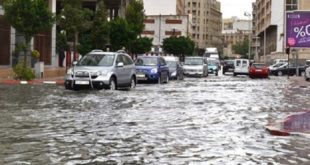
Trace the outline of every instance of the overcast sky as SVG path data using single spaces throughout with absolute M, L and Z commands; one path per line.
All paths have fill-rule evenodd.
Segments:
M 244 16 L 244 12 L 252 13 L 252 2 L 256 1 L 254 0 L 217 0 L 221 2 L 221 6 L 222 10 L 223 18 L 230 18 L 233 16 L 237 16 L 238 18 L 242 18 L 246 19 L 249 18 Z M 170 14 L 176 14 L 176 0 L 144 0 L 144 4 L 146 13 L 148 15 L 156 15 L 163 14 L 161 15 Z

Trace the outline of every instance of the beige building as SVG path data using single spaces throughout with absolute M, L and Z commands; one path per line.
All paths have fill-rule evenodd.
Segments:
M 223 19 L 223 23 L 222 28 L 223 26 L 222 32 L 224 43 L 223 55 L 228 57 L 231 58 L 236 58 L 242 56 L 237 54 L 232 50 L 232 46 L 238 43 L 238 42 L 242 42 L 250 38 L 252 31 L 252 20 L 239 19 L 236 17 L 231 17 L 233 18 Z
M 262 61 L 269 63 L 272 59 L 279 58 L 287 58 L 287 56 L 284 52 L 285 46 L 285 34 L 284 36 L 285 28 L 285 22 L 284 17 L 286 11 L 301 10 L 310 10 L 310 0 L 256 0 L 253 4 L 253 32 L 252 37 L 256 39 L 252 39 L 252 49 L 256 54 L 256 59 Z M 302 49 L 304 50 L 299 50 L 299 54 L 300 54 L 299 58 L 306 59 L 310 58 L 308 54 L 309 54 L 307 49 Z
M 216 0 L 177 0 L 177 14 L 181 15 L 182 14 L 187 14 L 191 15 L 192 19 L 192 31 L 191 36 L 195 43 L 198 48 L 203 49 L 207 47 L 216 47 L 221 50 L 223 44 L 221 33 L 222 26 L 222 22 L 221 3 Z

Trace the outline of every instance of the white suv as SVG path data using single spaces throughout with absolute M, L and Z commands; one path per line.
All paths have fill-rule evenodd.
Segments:
M 123 87 L 135 88 L 136 84 L 136 76 L 135 65 L 133 61 L 130 56 L 125 53 L 121 52 L 106 52 L 99 50 L 94 50 L 81 58 L 78 62 L 74 62 L 72 67 L 68 70 L 65 76 L 65 88 L 70 89 L 77 90 L 83 87 L 87 87 L 99 89 L 103 89 L 104 88 L 114 90 L 118 88 Z

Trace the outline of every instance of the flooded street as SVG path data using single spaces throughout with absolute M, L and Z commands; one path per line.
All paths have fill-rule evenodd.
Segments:
M 84 164 L 150 164 L 154 165 L 221 164 L 310 164 L 310 138 L 300 136 L 280 137 L 270 135 L 265 129 L 265 125 L 270 121 L 280 119 L 294 112 L 310 109 L 309 97 L 310 93 L 310 88 L 289 88 L 289 81 L 284 77 L 272 77 L 268 79 L 251 79 L 244 77 L 221 76 L 217 77 L 212 75 L 206 78 L 187 78 L 183 81 L 171 81 L 167 84 L 162 85 L 154 84 L 139 84 L 134 91 L 122 91 L 92 90 L 73 91 L 65 90 L 63 86 L 36 85 L 0 86 L 0 164 L 9 165 L 22 165 L 63 164 L 67 165 Z

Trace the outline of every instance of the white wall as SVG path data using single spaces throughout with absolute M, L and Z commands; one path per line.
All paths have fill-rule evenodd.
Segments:
M 284 25 L 284 12 L 285 8 L 284 1 L 282 0 L 272 0 L 271 9 L 272 12 L 271 17 L 271 25 L 277 25 L 277 41 L 276 52 L 283 52 L 284 36 L 285 35 L 281 36 L 281 34 L 284 34 L 284 30 L 285 26 Z
M 187 36 L 188 28 L 188 16 L 167 15 L 158 15 L 156 16 L 147 16 L 147 19 L 154 19 L 155 21 L 155 23 L 145 23 L 145 31 L 153 31 L 156 33 L 153 35 L 141 35 L 143 36 L 151 38 L 153 38 L 153 45 L 162 45 L 163 39 L 170 37 L 170 35 L 166 35 L 165 32 L 168 31 L 173 31 L 174 28 L 176 31 L 176 32 L 180 31 L 182 36 Z M 166 24 L 166 20 L 169 19 L 182 20 L 182 24 Z

